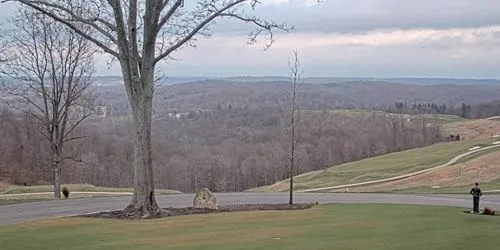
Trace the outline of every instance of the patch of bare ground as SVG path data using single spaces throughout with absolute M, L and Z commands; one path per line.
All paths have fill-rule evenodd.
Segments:
M 174 207 L 167 208 L 161 209 L 160 213 L 154 216 L 148 218 L 148 219 L 176 216 L 199 214 L 217 213 L 234 212 L 246 211 L 267 210 L 302 210 L 311 208 L 319 203 L 307 203 L 297 203 L 292 205 L 286 204 L 253 204 L 231 205 L 219 206 L 218 209 L 209 209 L 189 207 L 174 208 Z M 130 214 L 125 213 L 123 210 L 115 210 L 82 215 L 76 216 L 79 217 L 107 218 L 114 219 L 139 219 L 137 216 Z
M 9 189 L 10 184 L 6 181 L 2 179 L 0 179 L 0 192 L 7 189 L 8 187 Z
M 481 139 L 489 138 L 495 136 L 500 135 L 500 122 L 492 120 L 480 119 L 482 120 L 475 120 L 464 122 L 453 123 L 448 125 L 447 131 L 452 134 L 460 134 L 461 138 L 466 140 Z
M 397 181 L 370 186 L 354 188 L 350 189 L 351 192 L 365 192 L 388 191 L 396 189 L 401 189 L 438 186 L 445 187 L 450 187 L 470 185 L 477 181 L 484 183 L 492 182 L 500 178 L 500 152 L 495 152 L 480 157 L 476 159 L 463 163 L 458 164 L 428 172 L 420 175 Z

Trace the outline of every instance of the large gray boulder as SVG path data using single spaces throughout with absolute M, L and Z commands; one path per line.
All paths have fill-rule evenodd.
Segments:
M 217 200 L 215 195 L 207 188 L 202 188 L 197 191 L 194 198 L 193 203 L 193 207 L 198 208 L 213 209 L 217 209 Z

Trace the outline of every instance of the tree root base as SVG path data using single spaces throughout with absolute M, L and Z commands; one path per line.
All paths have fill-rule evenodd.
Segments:
M 292 205 L 286 204 L 253 204 L 233 205 L 221 206 L 217 209 L 208 209 L 189 207 L 173 208 L 173 207 L 162 209 L 158 209 L 158 212 L 154 213 L 142 213 L 142 211 L 130 208 L 130 206 L 123 210 L 110 211 L 81 215 L 79 217 L 107 218 L 132 220 L 137 219 L 150 219 L 174 216 L 190 215 L 195 214 L 219 213 L 228 212 L 248 211 L 265 210 L 302 210 L 311 208 L 319 203 L 296 203 Z
M 124 210 L 112 211 L 115 213 L 121 212 L 123 214 L 119 216 L 122 217 L 134 219 L 150 219 L 157 218 L 161 217 L 161 212 L 160 208 L 156 205 L 154 205 L 151 207 L 139 207 L 133 204 L 128 205 Z

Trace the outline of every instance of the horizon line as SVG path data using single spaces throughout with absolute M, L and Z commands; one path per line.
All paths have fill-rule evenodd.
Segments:
M 306 76 L 302 77 L 303 79 L 314 78 L 342 78 L 365 79 L 437 79 L 446 80 L 444 79 L 451 80 L 489 80 L 500 81 L 500 78 L 470 78 L 448 77 L 434 77 L 412 76 L 395 76 L 391 77 L 361 76 L 316 76 Z M 202 78 L 217 79 L 240 78 L 289 78 L 289 76 L 269 75 L 252 75 L 244 76 L 246 75 L 223 76 L 209 76 L 197 75 L 193 76 L 181 75 L 173 75 L 169 76 L 163 77 L 164 78 Z M 95 75 L 92 77 L 118 77 L 122 78 L 122 75 Z

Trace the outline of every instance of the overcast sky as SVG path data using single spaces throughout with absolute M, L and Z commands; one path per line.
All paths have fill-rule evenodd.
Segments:
M 325 0 L 319 5 L 313 0 L 262 0 L 263 4 L 254 12 L 258 15 L 275 19 L 296 26 L 293 32 L 276 34 L 274 45 L 264 53 L 261 45 L 246 45 L 248 27 L 225 22 L 218 23 L 212 38 L 198 41 L 196 49 L 186 48 L 174 55 L 182 61 L 171 61 L 167 68 L 167 74 L 173 76 L 238 76 L 287 75 L 287 60 L 292 54 L 293 49 L 298 49 L 306 76 L 362 76 L 385 77 L 444 77 L 467 78 L 500 78 L 500 0 Z M 0 20 L 3 21 L 14 12 L 14 5 L 3 5 L 0 9 Z M 107 70 L 104 61 L 99 66 L 99 75 L 119 75 L 117 64 L 111 70 Z

